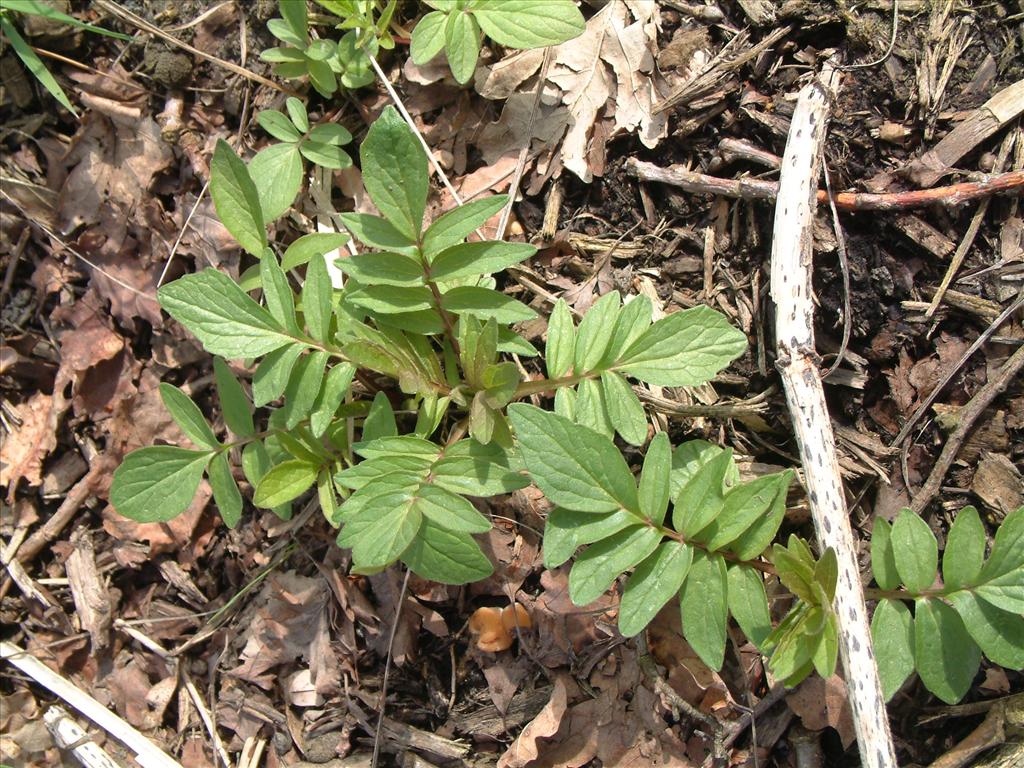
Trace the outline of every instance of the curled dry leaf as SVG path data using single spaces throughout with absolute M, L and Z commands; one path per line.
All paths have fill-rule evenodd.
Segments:
M 477 648 L 485 652 L 494 653 L 506 650 L 511 646 L 516 633 L 517 625 L 520 630 L 532 628 L 532 621 L 525 607 L 517 603 L 501 609 L 494 607 L 481 607 L 474 612 L 469 621 L 470 632 L 475 636 Z
M 653 115 L 652 104 L 660 99 L 665 85 L 655 67 L 659 12 L 655 3 L 612 0 L 588 21 L 584 35 L 553 48 L 536 114 L 534 110 L 534 86 L 524 85 L 542 67 L 542 51 L 528 50 L 498 62 L 478 83 L 478 91 L 487 98 L 508 98 L 498 122 L 484 130 L 480 145 L 488 163 L 510 152 L 516 152 L 529 141 L 539 140 L 553 146 L 564 135 L 560 151 L 561 163 L 587 183 L 603 170 L 595 166 L 589 145 L 601 136 L 635 131 L 643 144 L 652 149 L 667 133 L 667 115 Z M 606 113 L 609 125 L 597 128 Z

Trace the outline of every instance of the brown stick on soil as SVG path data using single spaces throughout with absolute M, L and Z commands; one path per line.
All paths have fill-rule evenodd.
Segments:
M 1024 187 L 1024 170 L 986 176 L 980 180 L 931 189 L 888 193 L 839 192 L 833 199 L 838 209 L 859 211 L 868 210 L 899 211 L 925 207 L 932 205 L 956 206 L 969 201 L 1003 193 L 1019 193 Z M 726 179 L 693 172 L 674 166 L 663 168 L 631 157 L 626 163 L 626 171 L 642 180 L 665 183 L 698 194 L 710 194 L 735 198 L 773 200 L 777 198 L 779 186 L 777 182 L 747 178 Z M 816 194 L 818 203 L 826 203 L 828 198 L 827 190 L 818 190 Z
M 831 97 L 822 83 L 815 81 L 801 89 L 784 154 L 774 225 L 771 264 L 771 295 L 776 304 L 777 362 L 798 441 L 813 521 L 821 548 L 832 547 L 836 553 L 839 573 L 834 602 L 840 637 L 840 648 L 862 765 L 868 768 L 893 768 L 897 765 L 870 635 L 854 540 L 848 517 L 833 433 L 818 366 L 813 329 L 813 303 L 811 283 L 813 255 L 812 225 L 815 211 L 815 185 L 821 165 Z
M 943 449 L 925 483 L 913 498 L 911 508 L 916 514 L 921 514 L 939 490 L 946 474 L 956 458 L 962 444 L 977 420 L 991 403 L 1024 368 L 1024 346 L 1020 346 L 1003 365 L 996 374 L 959 412 L 959 422 L 956 428 L 947 438 Z

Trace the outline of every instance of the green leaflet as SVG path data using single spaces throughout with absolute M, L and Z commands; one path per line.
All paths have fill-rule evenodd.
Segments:
M 210 191 L 218 216 L 225 227 L 246 251 L 257 258 L 262 258 L 267 245 L 267 240 L 259 194 L 245 165 L 224 140 L 218 140 L 210 166 Z
M 615 325 L 604 358 L 600 363 L 600 367 L 607 367 L 620 358 L 625 350 L 635 342 L 651 325 L 652 307 L 650 299 L 645 295 L 633 296 L 631 300 L 626 302 L 616 318 Z
M 252 413 L 252 405 L 241 385 L 222 358 L 214 357 L 213 365 L 218 398 L 220 402 L 225 423 L 230 431 L 240 437 L 246 437 L 254 434 L 255 430 Z
M 597 514 L 556 507 L 549 513 L 545 526 L 543 542 L 543 554 L 545 568 L 553 569 L 565 563 L 575 552 L 581 546 L 605 539 L 637 523 L 636 517 L 625 510 Z
M 996 533 L 991 554 L 979 577 L 979 581 L 989 581 L 1008 574 L 1016 570 L 1024 570 L 1024 506 L 1008 514 Z
M 393 410 L 384 392 L 378 392 L 375 396 L 369 412 L 363 424 L 362 435 L 363 442 L 369 442 L 379 438 L 398 435 L 398 431 Z
M 968 633 L 961 618 L 953 609 L 938 599 L 918 598 L 915 603 L 915 627 L 914 631 L 916 664 L 919 675 L 927 688 L 947 704 L 954 704 L 960 700 L 969 688 L 979 666 L 981 655 L 980 650 Z
M 888 702 L 913 672 L 915 667 L 914 655 L 915 647 L 913 619 L 907 607 L 899 600 L 882 599 L 878 604 L 873 615 L 871 625 L 872 638 L 884 697 Z
M 384 284 L 360 285 L 357 290 L 347 294 L 347 298 L 350 302 L 373 312 L 385 314 L 412 312 L 431 309 L 433 305 L 433 297 L 429 288 L 422 286 L 403 287 Z M 339 265 L 346 266 L 352 259 L 339 260 Z
M 332 367 L 324 380 L 323 385 L 313 404 L 310 420 L 310 427 L 312 434 L 316 437 L 320 437 L 325 434 L 348 391 L 356 370 L 355 366 L 350 363 L 342 363 Z
M 669 501 L 671 461 L 671 447 L 667 434 L 659 431 L 652 439 L 645 456 L 641 473 L 638 492 L 639 507 L 641 514 L 656 525 L 661 525 L 665 517 Z
M 575 371 L 579 374 L 595 370 L 598 364 L 604 356 L 612 337 L 620 307 L 620 297 L 618 291 L 612 291 L 602 297 L 588 309 L 580 323 L 577 333 L 574 354 Z
M 448 211 L 431 224 L 424 235 L 422 249 L 424 256 L 428 261 L 432 261 L 443 251 L 459 243 L 504 207 L 508 199 L 507 195 L 495 195 L 472 201 Z M 428 17 L 424 17 L 417 26 L 417 32 Z M 415 48 L 415 31 L 413 44 Z
M 129 453 L 114 473 L 110 494 L 110 502 L 119 514 L 139 522 L 160 522 L 170 520 L 187 509 L 194 498 L 205 469 L 213 454 L 209 451 L 193 451 L 170 446 L 151 446 Z
M 413 259 L 398 253 L 366 253 L 336 260 L 336 266 L 363 285 L 412 286 L 423 286 L 424 277 L 422 266 Z
M 623 572 L 635 566 L 653 552 L 662 538 L 660 531 L 644 526 L 637 525 L 626 529 L 593 544 L 576 559 L 569 576 L 569 591 L 572 602 L 579 606 L 588 605 L 602 595 Z
M 302 137 L 302 133 L 289 117 L 279 111 L 270 109 L 261 111 L 257 115 L 257 121 L 262 128 L 273 137 L 284 142 L 298 142 Z M 295 97 L 289 97 L 290 102 Z
M 618 625 L 622 636 L 630 637 L 639 633 L 652 621 L 658 612 L 682 587 L 693 557 L 693 549 L 687 545 L 674 541 L 667 541 L 660 544 L 654 552 L 638 565 L 626 583 L 620 603 Z
M 297 344 L 290 345 L 273 351 L 264 358 L 257 367 L 253 377 L 253 402 L 256 407 L 261 407 L 280 397 L 284 392 L 292 373 L 293 368 L 305 349 L 304 345 Z
M 285 401 L 282 410 L 286 428 L 291 431 L 304 419 L 308 416 L 318 396 L 323 383 L 328 354 L 321 350 L 315 350 L 301 358 L 295 366 L 290 377 L 284 393 Z
M 769 546 L 771 542 L 775 537 L 784 518 L 786 510 L 787 490 L 793 478 L 793 471 L 787 469 L 777 475 L 778 481 L 777 494 L 767 512 L 760 517 L 729 545 L 729 549 L 741 560 L 749 560 L 760 556 Z
M 243 506 L 241 494 L 232 474 L 226 451 L 215 454 L 207 469 L 207 473 L 214 498 L 222 519 L 229 528 L 235 528 L 240 520 Z
M 724 484 L 726 473 L 732 462 L 732 450 L 727 449 L 705 464 L 690 478 L 677 497 L 673 512 L 673 526 L 687 538 L 691 538 L 703 530 L 721 511 L 724 505 Z
M 524 304 L 500 292 L 487 288 L 475 286 L 460 286 L 447 291 L 442 298 L 442 308 L 455 314 L 467 314 L 482 318 L 492 318 L 500 323 L 509 324 L 530 320 L 536 317 L 536 313 Z
M 276 321 L 287 329 L 289 333 L 296 337 L 301 337 L 302 333 L 298 325 L 295 312 L 294 297 L 286 275 L 278 263 L 276 257 L 273 253 L 267 252 L 261 260 L 260 265 L 260 276 L 267 308 L 271 315 Z
M 415 239 L 410 238 L 398 230 L 386 219 L 369 214 L 357 213 L 345 213 L 340 215 L 341 220 L 352 234 L 362 242 L 375 248 L 379 248 L 385 251 L 398 253 L 406 256 L 415 257 L 417 250 Z
M 780 473 L 761 477 L 738 484 L 726 492 L 720 514 L 700 533 L 700 538 L 706 542 L 709 549 L 715 550 L 722 549 L 733 542 L 759 519 L 763 519 L 780 492 L 780 479 L 789 480 Z
M 383 215 L 399 232 L 412 241 L 416 241 L 420 233 L 428 189 L 428 171 L 427 158 L 422 148 L 395 109 L 389 105 L 373 124 L 360 148 L 360 154 L 364 185 L 371 199 Z
M 296 460 L 288 460 L 270 468 L 257 483 L 253 502 L 257 507 L 272 508 L 292 501 L 310 488 L 316 481 L 318 470 L 317 466 L 306 461 Z
M 986 537 L 985 530 L 977 511 L 972 505 L 961 510 L 950 528 L 942 562 L 943 581 L 947 590 L 974 584 L 982 569 L 986 545 Z
M 230 359 L 261 356 L 293 342 L 293 336 L 263 308 L 242 291 L 230 277 L 213 269 L 207 269 L 202 272 L 185 276 L 160 288 L 158 294 L 161 306 L 198 338 L 208 352 Z
M 405 494 L 397 503 L 367 507 L 352 519 L 347 526 L 358 526 L 365 521 L 366 527 L 352 545 L 353 563 L 357 572 L 368 572 L 385 567 L 398 559 L 414 540 L 424 520 L 418 496 Z
M 548 377 L 554 379 L 566 376 L 572 370 L 575 345 L 575 330 L 572 317 L 566 302 L 561 298 L 555 303 L 548 322 L 547 337 L 545 355 Z
M 692 476 L 705 464 L 721 454 L 725 450 L 704 440 L 692 440 L 681 444 L 674 450 L 672 458 L 672 470 L 670 476 L 670 488 L 671 498 L 675 499 Z M 730 486 L 737 481 L 739 476 L 738 470 L 733 463 L 726 472 L 726 481 Z
M 972 593 L 965 590 L 951 593 L 949 598 L 971 637 L 991 660 L 1011 670 L 1019 670 L 1024 667 L 1024 616 L 1006 611 L 989 604 Z
M 475 70 L 480 48 L 480 29 L 478 23 L 470 14 L 457 12 L 449 15 L 444 30 L 445 48 L 450 68 L 454 77 L 459 84 L 467 83 L 472 77 Z
M 577 394 L 574 407 L 574 419 L 577 424 L 591 429 L 610 440 L 614 438 L 615 430 L 610 418 L 603 388 L 598 380 L 592 379 L 586 379 L 577 385 Z
M 575 38 L 584 32 L 585 24 L 582 15 L 571 0 L 479 0 L 472 8 L 473 15 L 485 33 L 499 44 L 513 48 L 538 48 L 557 44 Z
M 529 405 L 518 403 L 508 406 L 509 417 L 516 432 L 524 461 L 534 480 L 553 504 L 588 512 L 607 512 L 623 507 L 637 512 L 638 506 L 635 483 L 626 463 L 611 441 L 595 432 L 577 425 L 565 418 Z
M 536 247 L 525 243 L 512 243 L 500 241 L 485 241 L 455 244 L 436 254 L 430 266 L 430 277 L 436 281 L 448 281 L 498 272 L 532 257 L 536 252 Z
M 656 322 L 631 344 L 615 364 L 615 368 L 648 383 L 663 386 L 696 386 L 711 379 L 746 349 L 747 341 L 743 333 L 729 324 L 723 315 L 705 306 L 699 306 L 672 314 Z
M 484 533 L 490 530 L 492 524 L 465 498 L 435 485 L 424 485 L 417 492 L 419 507 L 425 518 L 437 526 L 459 533 Z
M 349 236 L 344 233 L 311 233 L 303 236 L 295 240 L 286 250 L 281 261 L 282 268 L 288 270 L 307 263 L 315 257 L 321 257 L 336 250 L 348 242 Z
M 748 639 L 759 649 L 763 650 L 765 640 L 772 629 L 771 617 L 762 576 L 754 568 L 744 565 L 733 565 L 728 568 L 728 602 L 729 610 Z
M 920 593 L 929 589 L 935 581 L 938 567 L 938 549 L 935 537 L 928 525 L 917 515 L 908 509 L 902 509 L 892 526 L 891 537 L 897 571 L 902 581 L 912 593 Z
M 646 415 L 642 405 L 632 388 L 624 378 L 612 371 L 606 371 L 601 374 L 600 382 L 603 390 L 605 407 L 612 425 L 628 444 L 641 447 L 647 438 L 648 428 Z M 666 490 L 668 479 L 666 475 Z
M 684 636 L 704 663 L 714 670 L 720 669 L 723 662 L 727 633 L 728 605 L 728 572 L 723 557 L 696 550 L 686 580 L 680 592 L 680 606 Z
M 256 188 L 262 215 L 262 222 L 272 222 L 284 214 L 291 206 L 302 185 L 303 177 L 303 164 L 298 145 L 291 143 L 281 143 L 271 145 L 257 153 L 249 163 L 248 172 Z
M 214 450 L 219 448 L 220 444 L 199 408 L 187 395 L 178 388 L 168 383 L 161 383 L 159 387 L 160 395 L 164 405 L 175 421 L 189 439 L 199 447 Z
M 896 567 L 896 563 L 891 535 L 891 525 L 882 518 L 876 518 L 873 527 L 871 545 L 871 567 L 876 582 L 881 589 L 890 590 L 896 589 L 901 581 Z
M 424 521 L 416 538 L 404 552 L 401 559 L 413 572 L 423 578 L 447 584 L 463 584 L 484 579 L 492 574 L 494 567 L 471 536 L 442 528 L 428 519 Z
M 332 303 L 333 287 L 325 262 L 322 258 L 313 258 L 308 264 L 301 296 L 304 318 L 311 337 L 319 342 L 328 342 L 330 325 L 332 316 Z
M 410 49 L 411 58 L 415 64 L 422 65 L 428 62 L 441 51 L 445 43 L 445 27 L 447 20 L 447 15 L 439 11 L 432 11 L 420 19 L 413 31 Z

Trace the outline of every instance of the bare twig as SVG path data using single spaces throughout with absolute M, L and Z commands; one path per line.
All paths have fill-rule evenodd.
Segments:
M 141 733 L 95 699 L 78 688 L 70 681 L 52 670 L 33 656 L 10 642 L 0 640 L 0 658 L 12 664 L 35 681 L 55 694 L 73 708 L 87 717 L 112 736 L 116 738 L 135 754 L 137 762 L 144 768 L 181 768 L 179 763 L 161 750 Z
M 831 96 L 821 82 L 815 81 L 801 89 L 785 150 L 774 225 L 771 292 L 777 307 L 776 316 L 777 361 L 797 436 L 816 533 L 822 548 L 832 547 L 837 555 L 839 575 L 834 602 L 840 637 L 840 645 L 862 765 L 868 768 L 893 768 L 897 765 L 873 650 L 852 531 L 847 514 L 834 437 L 817 364 L 813 328 L 813 302 L 811 284 L 816 179 L 820 169 Z
M 946 439 L 944 447 L 924 484 L 912 500 L 911 509 L 919 515 L 924 510 L 939 490 L 947 472 L 954 462 L 962 444 L 977 420 L 991 403 L 1024 368 L 1024 346 L 1020 346 L 1000 368 L 996 374 L 958 413 L 959 420 L 956 428 Z
M 371 768 L 377 768 L 383 734 L 385 719 L 386 701 L 389 677 L 392 658 L 392 651 L 398 625 L 401 617 L 402 609 L 407 592 L 411 569 L 406 568 L 395 611 L 394 619 L 390 630 L 384 672 L 383 672 L 377 722 L 374 737 L 374 746 L 371 761 Z
M 867 210 L 898 211 L 926 207 L 932 205 L 955 206 L 977 199 L 1005 193 L 1019 194 L 1024 185 L 1024 171 L 1014 171 L 996 175 L 985 175 L 979 180 L 931 189 L 889 193 L 840 192 L 833 197 L 836 207 L 843 210 Z M 625 170 L 643 181 L 660 182 L 681 188 L 689 192 L 745 199 L 775 200 L 779 187 L 777 182 L 749 178 L 726 179 L 693 172 L 677 166 L 663 168 L 631 157 L 626 163 Z M 816 194 L 818 203 L 828 202 L 827 190 L 820 190 Z

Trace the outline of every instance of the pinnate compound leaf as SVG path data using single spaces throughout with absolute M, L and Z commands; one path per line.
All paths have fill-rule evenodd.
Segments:
M 251 435 L 255 432 L 255 428 L 252 415 L 252 406 L 241 385 L 222 358 L 215 356 L 213 363 L 216 387 L 224 421 L 230 431 L 240 437 L 246 437 Z
M 530 320 L 536 317 L 536 313 L 526 305 L 496 290 L 477 286 L 460 286 L 447 291 L 442 298 L 442 307 L 448 311 L 457 314 L 467 314 L 482 318 L 492 318 L 500 323 L 509 324 Z
M 215 454 L 207 469 L 210 484 L 221 518 L 230 529 L 236 527 L 241 518 L 243 504 L 241 494 L 232 474 L 226 451 Z
M 194 498 L 205 469 L 213 454 L 209 451 L 194 451 L 171 446 L 151 446 L 129 453 L 114 473 L 110 494 L 110 502 L 118 513 L 138 522 L 161 522 L 170 520 L 186 510 Z
M 272 467 L 261 477 L 256 486 L 253 503 L 261 508 L 272 508 L 292 501 L 304 493 L 316 482 L 318 467 L 310 462 L 298 460 L 288 460 Z
M 597 542 L 589 547 L 576 559 L 569 576 L 569 592 L 573 603 L 579 606 L 587 605 L 599 598 L 622 573 L 633 567 L 653 553 L 662 538 L 660 531 L 646 526 L 636 525 Z
M 903 582 L 912 593 L 919 593 L 928 590 L 935 581 L 938 565 L 938 549 L 935 537 L 928 525 L 917 515 L 905 507 L 898 515 L 892 526 L 891 537 L 897 571 Z
M 339 216 L 348 230 L 360 241 L 375 248 L 411 256 L 415 255 L 417 246 L 415 240 L 402 233 L 397 229 L 386 219 L 375 215 L 360 213 L 344 213 Z
M 549 513 L 545 526 L 543 545 L 544 564 L 547 569 L 553 569 L 565 563 L 579 547 L 612 536 L 628 527 L 636 525 L 636 517 L 625 510 L 596 514 L 556 507 Z
M 534 481 L 554 504 L 585 512 L 609 512 L 622 507 L 638 511 L 636 487 L 628 466 L 622 456 L 609 439 L 593 431 L 575 424 L 568 419 L 527 404 L 517 403 L 509 407 L 509 417 L 515 429 L 523 459 Z
M 642 405 L 629 383 L 622 376 L 610 371 L 606 371 L 601 374 L 601 385 L 603 389 L 605 407 L 612 425 L 628 444 L 640 447 L 646 441 L 648 430 L 646 415 Z
M 431 224 L 424 235 L 422 248 L 424 256 L 429 260 L 433 260 L 439 253 L 461 242 L 490 218 L 503 208 L 507 201 L 507 195 L 502 194 L 478 199 L 457 207 L 445 213 Z
M 564 299 L 559 298 L 556 302 L 548 322 L 545 359 L 549 378 L 560 378 L 566 376 L 572 368 L 576 341 L 574 323 L 568 306 Z
M 526 243 L 512 243 L 501 241 L 486 241 L 456 244 L 449 247 L 437 254 L 430 266 L 431 278 L 437 281 L 445 281 L 498 272 L 532 257 L 536 252 L 536 247 Z
M 871 565 L 874 578 L 879 587 L 886 590 L 896 589 L 899 585 L 900 579 L 896 566 L 896 562 L 891 534 L 892 528 L 890 524 L 882 518 L 876 518 L 873 527 L 871 545 Z
M 620 297 L 618 291 L 612 291 L 602 297 L 588 309 L 580 323 L 577 333 L 574 355 L 575 370 L 579 374 L 595 370 L 604 356 L 612 337 L 620 308 Z
M 943 580 L 946 587 L 954 589 L 974 584 L 982 569 L 986 544 L 985 528 L 976 509 L 972 506 L 967 506 L 961 510 L 950 528 L 942 561 Z
M 402 554 L 402 561 L 415 573 L 423 578 L 445 584 L 463 584 L 485 579 L 493 573 L 493 565 L 470 535 L 445 529 L 426 519 L 412 543 Z
M 332 300 L 333 288 L 324 258 L 314 258 L 308 264 L 302 291 L 302 303 L 305 322 L 311 336 L 316 340 L 326 342 L 328 338 L 332 313 Z
M 918 598 L 915 604 L 915 621 L 914 632 L 916 665 L 919 675 L 927 688 L 947 704 L 956 704 L 969 689 L 980 663 L 981 651 L 967 631 L 962 620 L 953 608 L 938 599 Z
M 257 258 L 262 258 L 267 242 L 264 219 L 258 191 L 244 163 L 224 140 L 218 140 L 210 166 L 210 192 L 219 218 L 228 231 L 246 251 Z
M 189 439 L 199 447 L 214 450 L 219 448 L 220 444 L 199 408 L 189 397 L 177 387 L 167 383 L 161 383 L 159 387 L 160 396 L 164 405 L 175 421 Z
M 445 43 L 445 26 L 448 18 L 445 13 L 438 11 L 432 11 L 424 16 L 417 24 L 412 33 L 410 52 L 413 62 L 418 65 L 424 65 L 440 52 Z
M 767 597 L 762 577 L 758 571 L 747 565 L 734 565 L 728 569 L 728 600 L 729 610 L 746 636 L 758 649 L 762 649 L 765 639 L 772 630 L 772 626 Z
M 341 247 L 350 239 L 346 233 L 311 233 L 298 238 L 288 246 L 281 260 L 282 269 L 288 270 L 307 263 L 315 257 L 321 257 Z
M 202 272 L 185 276 L 160 288 L 158 294 L 161 305 L 167 312 L 196 336 L 209 353 L 227 358 L 259 357 L 295 341 L 282 325 L 252 299 L 228 276 L 213 269 L 207 269 Z
M 664 520 L 670 498 L 671 447 L 667 434 L 659 431 L 652 439 L 645 455 L 639 483 L 638 495 L 640 513 L 656 525 L 661 525 Z
M 636 635 L 650 623 L 658 612 L 682 587 L 693 557 L 693 548 L 676 541 L 667 541 L 660 544 L 654 552 L 638 565 L 624 587 L 620 604 L 618 624 L 620 633 L 627 638 Z
M 710 380 L 746 349 L 747 341 L 743 333 L 731 325 L 723 315 L 705 306 L 699 306 L 669 315 L 650 326 L 623 354 L 615 364 L 617 369 L 648 383 L 663 386 L 695 386 Z
M 280 143 L 271 145 L 257 153 L 249 163 L 248 170 L 257 192 L 264 222 L 272 222 L 285 213 L 291 206 L 302 185 L 303 177 L 303 164 L 298 145 L 291 143 Z
M 915 647 L 913 619 L 908 608 L 899 600 L 882 599 L 878 604 L 871 621 L 871 632 L 884 698 L 887 702 L 891 698 L 913 672 L 915 667 L 914 655 Z
M 720 513 L 724 505 L 724 482 L 727 471 L 732 463 L 732 451 L 728 448 L 699 468 L 682 489 L 676 499 L 673 514 L 673 526 L 687 538 L 691 538 L 706 528 Z
M 724 559 L 720 556 L 697 550 L 680 594 L 680 603 L 683 631 L 684 636 L 704 663 L 714 670 L 720 669 L 723 663 L 727 632 L 728 609 L 728 574 Z
M 411 240 L 419 238 L 428 190 L 428 174 L 427 157 L 411 131 L 393 107 L 388 106 L 373 124 L 360 148 L 360 154 L 364 185 L 376 207 L 397 230 Z
M 310 429 L 314 437 L 320 437 L 325 434 L 348 390 L 356 370 L 355 366 L 350 363 L 346 362 L 333 366 L 328 373 L 321 389 L 313 405 L 310 421 Z
M 964 624 L 968 632 L 984 653 L 993 661 L 1002 666 L 1012 670 L 1024 669 L 1024 616 L 1018 613 L 1012 613 L 993 606 L 969 591 L 962 590 L 950 593 L 949 598 Z
M 483 30 L 489 37 L 503 46 L 522 49 L 539 48 L 558 44 L 574 38 L 583 33 L 585 25 L 582 15 L 571 0 L 480 0 L 472 8 L 473 14 Z
M 451 71 L 457 82 L 464 85 L 472 78 L 475 71 L 480 49 L 480 32 L 478 23 L 467 13 L 456 12 L 449 15 L 444 31 L 445 37 L 445 49 Z

